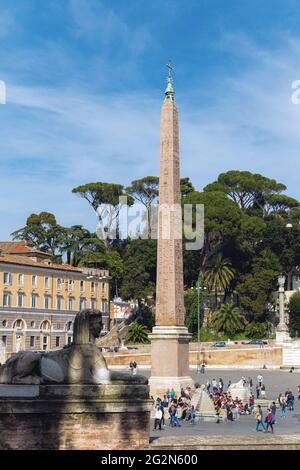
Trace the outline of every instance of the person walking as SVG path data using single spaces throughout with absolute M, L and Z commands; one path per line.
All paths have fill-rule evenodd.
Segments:
M 272 434 L 274 432 L 273 427 L 274 422 L 273 417 L 273 415 L 271 409 L 268 409 L 267 412 L 266 421 L 267 425 L 265 431 L 266 432 L 268 432 L 269 426 L 271 429 Z
M 206 384 L 206 388 L 208 393 L 210 392 L 210 389 L 211 385 L 209 379 Z
M 266 397 L 265 385 L 263 384 L 262 383 L 260 391 L 261 393 L 261 398 L 263 399 L 267 398 Z
M 258 433 L 259 429 L 260 424 L 261 425 L 264 431 L 265 429 L 265 427 L 263 423 L 263 415 L 262 410 L 260 405 L 258 405 L 258 408 L 255 415 L 256 423 L 256 430 Z
M 159 430 L 162 430 L 162 426 L 161 428 L 162 423 L 163 411 L 162 413 L 161 405 L 158 404 L 156 407 L 155 416 L 154 426 L 154 430 L 158 429 L 157 428 L 157 426 Z
M 271 406 L 271 410 L 273 418 L 273 424 L 276 424 L 276 411 L 277 409 L 275 401 L 273 401 Z
M 281 409 L 280 416 L 282 417 L 286 417 L 286 400 L 284 396 L 283 397 L 281 393 L 280 392 L 278 399 L 279 404 Z
M 177 407 L 178 406 L 174 405 L 172 413 L 172 427 L 181 427 L 180 422 L 179 424 L 178 413 Z
M 260 374 L 258 374 L 257 378 L 257 382 L 260 387 L 261 387 L 261 386 L 263 383 L 263 376 Z
M 298 397 L 298 401 L 300 401 L 300 385 L 298 385 L 297 393 Z
M 259 399 L 260 392 L 260 388 L 261 388 L 259 384 L 257 384 L 256 387 L 256 398 Z
M 294 411 L 294 401 L 295 399 L 293 394 L 290 390 L 287 396 L 287 407 L 289 411 Z
M 193 424 L 194 426 L 195 422 L 196 415 L 194 406 L 191 407 L 190 415 L 191 419 L 190 420 L 190 424 Z
M 223 392 L 224 384 L 222 378 L 219 378 L 219 389 L 221 393 Z

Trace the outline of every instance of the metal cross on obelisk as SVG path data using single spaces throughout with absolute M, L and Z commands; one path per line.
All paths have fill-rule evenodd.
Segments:
M 172 79 L 172 75 L 173 67 L 170 60 L 169 61 L 166 65 L 166 66 L 168 69 L 168 78 Z

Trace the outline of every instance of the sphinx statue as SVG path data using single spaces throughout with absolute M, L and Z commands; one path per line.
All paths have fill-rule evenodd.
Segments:
M 74 323 L 73 342 L 62 349 L 49 352 L 32 352 L 30 351 L 20 352 L 11 357 L 4 365 L 0 367 L 0 384 L 109 384 L 114 383 L 147 384 L 148 379 L 140 375 L 131 376 L 131 374 L 114 371 L 110 371 L 107 366 L 104 356 L 95 344 L 95 340 L 99 337 L 103 326 L 101 311 L 87 309 L 81 311 L 76 315 Z

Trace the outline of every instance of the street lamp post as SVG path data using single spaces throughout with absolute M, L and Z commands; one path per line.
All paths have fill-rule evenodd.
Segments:
M 197 371 L 198 375 L 201 371 L 200 366 L 200 291 L 199 278 L 198 276 L 197 287 L 197 297 L 198 323 L 197 325 L 198 329 L 198 340 L 197 359 Z
M 279 323 L 276 330 L 276 342 L 278 343 L 282 343 L 285 341 L 289 340 L 289 336 L 288 329 L 285 319 L 285 314 L 284 293 L 284 289 L 285 281 L 286 279 L 284 275 L 280 275 L 278 278 L 278 282 L 279 286 L 278 290 L 279 306 Z

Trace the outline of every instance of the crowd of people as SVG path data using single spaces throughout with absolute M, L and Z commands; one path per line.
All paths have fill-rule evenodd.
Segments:
M 169 422 L 170 427 L 179 427 L 181 426 L 180 422 L 185 421 L 189 421 L 191 425 L 195 423 L 196 414 L 194 406 L 191 404 L 192 392 L 191 387 L 182 388 L 179 398 L 175 393 L 174 389 L 167 390 L 162 399 L 157 397 L 155 404 L 155 412 L 154 429 L 162 430 L 162 426 L 166 425 L 166 417 L 168 414 Z
M 264 418 L 263 411 L 261 405 L 255 403 L 258 398 L 266 398 L 266 389 L 263 377 L 260 373 L 257 377 L 257 384 L 255 385 L 256 395 L 256 400 L 253 391 L 253 382 L 251 378 L 242 377 L 243 385 L 249 387 L 250 391 L 249 401 L 243 401 L 237 397 L 232 396 L 230 389 L 231 381 L 229 381 L 226 390 L 222 378 L 212 380 L 211 382 L 207 380 L 205 387 L 207 393 L 214 407 L 216 419 L 216 423 L 220 423 L 221 416 L 224 421 L 234 421 L 242 415 L 254 415 L 256 422 L 256 431 L 260 431 L 261 427 L 263 432 L 274 432 L 274 424 L 276 424 L 276 414 L 277 408 L 280 409 L 280 417 L 286 417 L 286 410 L 293 411 L 295 398 L 292 392 L 288 389 L 284 394 L 280 393 L 277 400 L 272 402 L 268 407 Z M 158 397 L 155 402 L 155 410 L 154 429 L 162 430 L 168 419 L 170 427 L 180 427 L 182 422 L 185 421 L 195 424 L 196 414 L 195 408 L 192 404 L 192 391 L 190 387 L 181 390 L 179 398 L 173 389 L 167 390 L 162 399 Z M 297 395 L 298 401 L 300 401 L 300 386 L 298 386 Z M 196 388 L 200 386 L 196 383 Z

